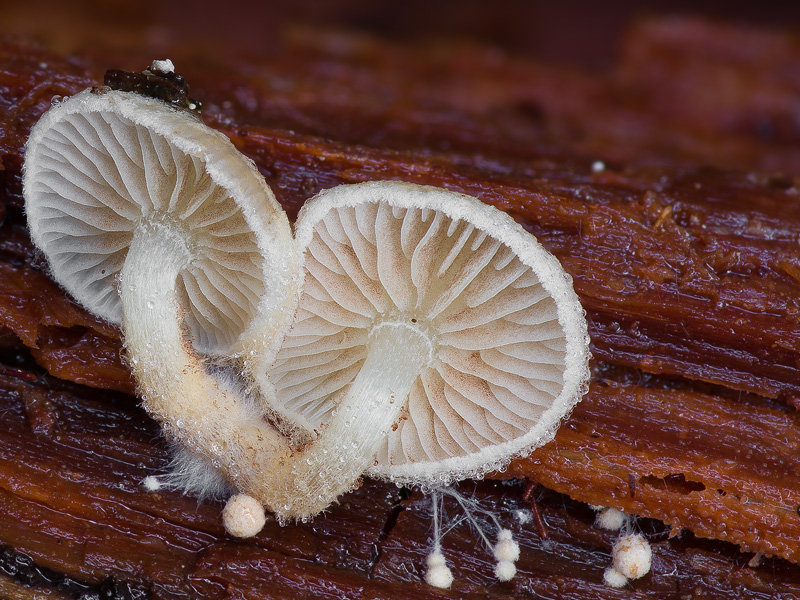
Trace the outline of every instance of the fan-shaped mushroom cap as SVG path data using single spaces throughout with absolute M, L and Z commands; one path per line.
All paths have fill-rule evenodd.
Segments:
M 290 228 L 287 219 L 252 162 L 241 155 L 224 135 L 204 125 L 196 115 L 171 107 L 160 101 L 131 92 L 87 90 L 54 105 L 35 126 L 27 143 L 23 182 L 29 226 L 33 240 L 47 256 L 54 278 L 91 312 L 117 324 L 121 319 L 120 299 L 114 286 L 134 233 L 142 224 L 163 225 L 183 239 L 188 259 L 177 280 L 177 292 L 196 350 L 210 354 L 237 352 L 254 343 L 259 347 L 276 336 L 264 336 L 265 320 L 254 320 L 255 315 L 275 313 L 268 307 L 285 307 L 294 275 Z M 155 256 L 151 269 L 160 269 Z
M 301 299 L 295 321 L 270 372 L 277 404 L 274 409 L 280 419 L 311 437 L 323 430 L 365 362 L 369 345 L 379 338 L 393 340 L 397 364 L 410 359 L 421 365 L 407 398 L 404 412 L 377 452 L 377 461 L 370 474 L 410 484 L 439 484 L 486 472 L 549 440 L 560 422 L 582 396 L 588 377 L 588 339 L 584 312 L 560 263 L 508 215 L 473 198 L 439 189 L 397 182 L 375 182 L 335 187 L 307 203 L 296 223 L 296 242 L 304 263 Z

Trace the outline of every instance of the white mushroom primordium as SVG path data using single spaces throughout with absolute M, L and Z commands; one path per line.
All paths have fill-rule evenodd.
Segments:
M 244 494 L 235 494 L 228 501 L 223 511 L 223 523 L 226 530 L 232 535 L 239 537 L 250 537 L 255 535 L 260 532 L 264 525 L 266 518 L 264 509 L 261 503 L 251 496 Z
M 628 522 L 628 516 L 621 511 L 612 507 L 602 507 L 598 510 L 595 521 L 595 524 L 601 528 L 611 531 L 620 531 Z
M 291 449 L 279 431 L 262 420 L 258 407 L 241 388 L 254 387 L 248 373 L 262 373 L 293 315 L 296 298 L 297 267 L 288 220 L 253 163 L 240 154 L 225 136 L 204 125 L 196 115 L 143 95 L 103 88 L 87 90 L 53 106 L 34 127 L 26 147 L 24 190 L 31 237 L 47 257 L 53 277 L 91 312 L 121 326 L 128 357 L 147 411 L 160 421 L 170 439 L 184 448 L 184 464 L 207 480 L 181 479 L 190 491 L 202 492 L 225 479 L 239 489 L 252 490 L 252 469 L 239 470 L 238 465 L 254 463 L 259 454 L 266 461 L 286 461 Z
M 266 395 L 274 417 L 303 449 L 306 459 L 295 463 L 298 481 L 310 484 L 305 498 L 318 499 L 320 504 L 297 512 L 317 512 L 335 497 L 353 487 L 363 472 L 405 484 L 439 485 L 482 474 L 551 439 L 559 423 L 581 397 L 588 378 L 588 342 L 584 312 L 560 263 L 508 215 L 473 198 L 441 189 L 398 182 L 375 182 L 331 188 L 305 204 L 294 229 L 302 270 L 301 294 L 297 316 L 268 374 L 275 391 Z
M 615 543 L 612 549 L 612 565 L 605 570 L 604 581 L 609 587 L 620 588 L 627 584 L 628 580 L 641 578 L 651 571 L 652 553 L 650 544 L 642 534 L 627 534 L 621 536 Z
M 442 535 L 439 516 L 439 507 L 440 495 L 434 490 L 432 494 L 432 512 L 434 532 L 433 531 L 434 538 L 433 549 L 426 558 L 427 568 L 424 576 L 425 582 L 434 587 L 445 589 L 449 589 L 454 580 L 453 574 L 446 563 L 446 559 L 442 551 L 441 544 Z
M 507 529 L 501 529 L 498 534 L 498 540 L 493 549 L 494 558 L 498 561 L 495 568 L 495 576 L 501 581 L 508 581 L 512 579 L 516 573 L 516 562 L 519 558 L 520 554 L 520 548 L 518 543 L 513 539 L 512 532 Z

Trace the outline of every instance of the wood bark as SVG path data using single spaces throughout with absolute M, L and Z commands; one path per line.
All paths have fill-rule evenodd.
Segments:
M 595 373 L 588 393 L 551 443 L 485 482 L 461 484 L 460 490 L 513 529 L 523 548 L 517 579 L 503 585 L 492 579 L 492 556 L 463 522 L 444 539 L 458 597 L 618 598 L 623 597 L 794 597 L 800 594 L 800 431 L 796 410 L 800 404 L 800 204 L 793 176 L 800 173 L 795 133 L 781 119 L 800 99 L 792 80 L 776 77 L 763 85 L 782 101 L 765 107 L 755 94 L 727 107 L 711 90 L 676 107 L 662 94 L 674 80 L 693 86 L 722 59 L 740 81 L 762 83 L 751 57 L 793 65 L 800 53 L 754 31 L 685 20 L 670 28 L 652 21 L 632 30 L 618 74 L 600 77 L 502 56 L 474 46 L 406 46 L 295 30 L 280 60 L 227 65 L 187 63 L 187 77 L 205 103 L 205 121 L 225 132 L 257 165 L 292 217 L 313 193 L 340 183 L 396 178 L 463 191 L 505 210 L 539 238 L 570 272 L 589 320 Z M 81 310 L 48 278 L 46 266 L 27 238 L 20 187 L 23 147 L 29 128 L 57 95 L 68 95 L 97 83 L 107 65 L 95 55 L 63 57 L 29 43 L 5 38 L 0 45 L 0 294 L 0 562 L 0 593 L 25 599 L 31 590 L 54 597 L 174 598 L 447 597 L 421 581 L 431 536 L 430 501 L 420 493 L 369 480 L 319 519 L 282 528 L 272 521 L 253 542 L 228 539 L 220 528 L 219 506 L 168 491 L 146 492 L 141 480 L 166 468 L 169 455 L 156 427 L 138 407 L 116 329 Z M 653 572 L 623 592 L 602 584 L 615 534 L 596 529 L 587 504 L 617 507 L 635 516 L 654 547 Z M 548 539 L 531 520 L 525 492 L 531 482 Z M 766 136 L 757 123 L 765 114 L 781 134 Z M 135 52 L 121 59 L 144 67 L 149 59 Z M 735 54 L 743 39 L 748 39 L 752 55 Z M 692 51 L 674 52 L 689 39 Z M 653 60 L 636 61 L 644 49 Z M 453 504 L 447 518 L 460 516 Z

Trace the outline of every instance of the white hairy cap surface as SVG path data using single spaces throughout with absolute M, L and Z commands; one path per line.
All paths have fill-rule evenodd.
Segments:
M 394 354 L 396 364 L 421 364 L 405 396 L 391 400 L 405 403 L 402 414 L 379 447 L 371 475 L 404 483 L 440 485 L 495 469 L 551 439 L 561 420 L 582 397 L 588 377 L 588 339 L 584 313 L 568 276 L 554 257 L 508 215 L 471 197 L 441 189 L 396 182 L 374 182 L 329 189 L 307 203 L 296 223 L 296 244 L 304 262 L 302 294 L 296 319 L 269 374 L 276 396 L 275 414 L 311 439 L 335 413 L 337 405 L 364 364 L 368 346 L 376 339 L 375 331 L 392 327 L 421 342 L 411 345 L 397 341 L 386 351 Z
M 252 537 L 261 531 L 265 523 L 265 512 L 260 502 L 245 494 L 237 494 L 230 498 L 223 510 L 223 524 L 227 532 L 231 535 L 242 538 Z
M 252 162 L 241 155 L 224 135 L 204 125 L 195 115 L 169 106 L 162 101 L 127 92 L 87 90 L 54 105 L 34 127 L 26 147 L 23 185 L 31 237 L 47 258 L 54 278 L 89 311 L 113 323 L 121 322 L 121 304 L 115 285 L 134 233 L 144 222 L 164 227 L 181 238 L 189 259 L 176 280 L 178 299 L 196 349 L 206 354 L 228 354 L 252 343 L 263 347 L 265 320 L 254 319 L 260 308 L 283 305 L 294 274 L 288 221 Z M 151 269 L 160 269 L 155 256 Z
M 650 571 L 652 555 L 650 544 L 641 534 L 631 534 L 620 537 L 615 544 L 612 550 L 613 564 L 614 569 L 629 579 L 636 579 L 644 576 Z

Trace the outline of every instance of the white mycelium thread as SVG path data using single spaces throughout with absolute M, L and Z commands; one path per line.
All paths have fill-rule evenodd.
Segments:
M 452 575 L 445 565 L 445 561 L 442 551 L 442 543 L 445 533 L 461 522 L 466 522 L 492 554 L 497 562 L 494 571 L 495 577 L 500 581 L 510 581 L 516 574 L 516 563 L 520 555 L 520 548 L 509 529 L 502 527 L 496 515 L 492 512 L 481 507 L 477 501 L 466 497 L 452 487 L 431 489 L 430 496 L 432 506 L 433 534 L 433 548 L 427 559 L 429 567 L 426 577 L 426 582 L 436 587 L 441 587 L 431 581 L 447 581 L 447 588 L 453 580 Z M 440 512 L 445 497 L 455 500 L 463 514 L 451 523 L 446 531 L 442 531 Z M 496 531 L 496 541 L 493 545 L 490 540 L 490 530 Z
M 427 563 L 428 569 L 425 575 L 425 581 L 430 585 L 438 588 L 449 589 L 452 584 L 454 579 L 451 570 L 447 567 L 445 558 L 442 552 L 441 545 L 442 532 L 439 511 L 440 494 L 434 491 L 431 495 L 434 530 L 434 546 L 432 551 L 427 558 Z

